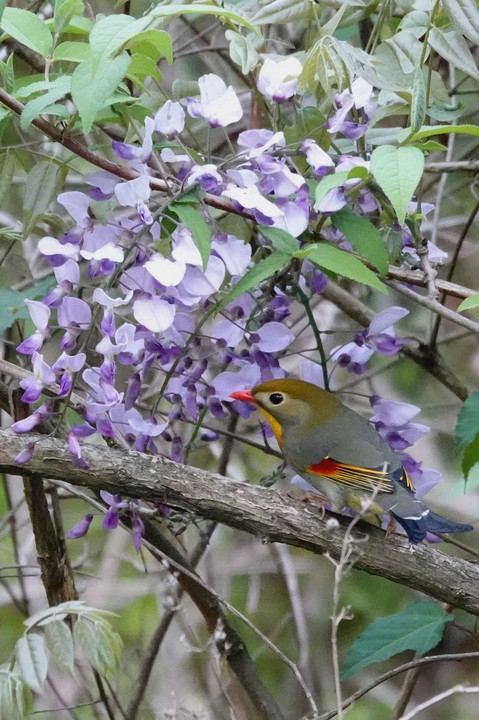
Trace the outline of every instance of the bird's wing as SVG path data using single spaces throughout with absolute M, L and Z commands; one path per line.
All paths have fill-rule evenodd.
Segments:
M 367 468 L 344 463 L 334 460 L 331 456 L 327 456 L 318 463 L 311 464 L 307 469 L 307 473 L 321 477 L 326 478 L 340 485 L 368 492 L 394 493 L 398 484 L 414 494 L 415 489 L 406 471 L 401 467 L 393 472 L 388 471 L 387 466 L 376 468 Z

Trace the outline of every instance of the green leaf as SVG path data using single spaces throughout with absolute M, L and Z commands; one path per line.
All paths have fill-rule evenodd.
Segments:
M 377 289 L 384 294 L 388 294 L 388 290 L 385 286 L 372 271 L 363 264 L 360 260 L 350 253 L 332 246 L 326 243 L 314 243 L 295 253 L 295 257 L 303 258 L 306 257 L 322 269 L 326 270 L 351 279 Z
M 263 236 L 269 239 L 275 249 L 291 256 L 298 250 L 299 244 L 297 239 L 293 237 L 290 233 L 282 229 L 265 226 L 260 226 L 258 229 Z
M 55 277 L 47 277 L 26 290 L 19 291 L 10 289 L 10 288 L 0 291 L 0 335 L 3 335 L 6 330 L 11 327 L 16 320 L 21 319 L 25 319 L 30 317 L 28 310 L 25 304 L 25 299 L 35 299 L 39 297 L 44 297 L 47 292 L 55 283 Z
M 26 130 L 34 119 L 48 108 L 52 104 L 70 92 L 70 77 L 62 77 L 57 78 L 54 82 L 49 83 L 50 87 L 47 91 L 27 103 L 24 108 L 21 115 L 20 124 L 22 129 Z
M 427 652 L 438 644 L 442 636 L 446 622 L 452 620 L 451 616 L 445 615 L 441 606 L 433 602 L 420 602 L 412 601 L 407 604 L 402 612 L 386 617 L 376 619 L 368 626 L 354 642 L 346 658 L 341 674 L 342 679 L 349 677 L 361 669 L 375 662 L 385 661 L 394 655 L 405 650 L 413 650 L 421 654 Z
M 387 273 L 389 262 L 388 253 L 383 239 L 379 231 L 375 227 L 366 217 L 357 215 L 350 210 L 345 208 L 335 213 L 331 216 L 331 221 L 334 226 L 340 230 L 351 243 L 356 251 L 363 257 L 376 267 L 379 272 L 383 275 Z
M 479 462 L 479 434 L 472 442 L 467 445 L 463 452 L 461 467 L 466 481 L 467 480 L 471 469 Z
M 55 0 L 54 11 L 54 29 L 56 34 L 59 35 L 67 28 L 73 16 L 77 15 L 82 16 L 84 9 L 82 0 Z
M 466 310 L 474 309 L 479 308 L 479 294 L 475 294 L 464 299 L 459 305 L 457 309 L 458 312 L 462 312 Z
M 6 7 L 3 14 L 0 25 L 2 30 L 23 45 L 38 53 L 44 57 L 48 56 L 52 48 L 52 35 L 46 24 L 36 15 L 29 11 L 22 9 Z
M 146 77 L 150 77 L 156 79 L 159 83 L 162 79 L 162 75 L 158 68 L 156 61 L 146 55 L 138 53 L 133 53 L 131 56 L 131 61 L 128 70 L 127 76 L 137 82 L 142 83 Z
M 440 56 L 475 79 L 479 79 L 479 71 L 466 41 L 460 32 L 454 27 L 445 32 L 437 27 L 432 27 L 428 37 L 428 43 Z
M 248 292 L 257 287 L 263 281 L 271 277 L 279 270 L 290 260 L 291 256 L 285 252 L 276 251 L 260 261 L 246 272 L 246 273 L 232 288 L 222 299 L 217 306 L 217 310 L 221 309 L 244 293 Z
M 456 437 L 459 444 L 463 448 L 473 441 L 479 433 L 479 392 L 475 392 L 467 398 L 459 412 L 456 427 Z
M 348 171 L 341 171 L 333 174 L 325 176 L 318 184 L 315 191 L 315 200 L 314 209 L 318 210 L 319 204 L 326 194 L 332 189 L 343 185 L 348 178 Z
M 259 55 L 254 40 L 258 38 L 250 34 L 246 36 L 239 32 L 229 29 L 225 31 L 225 36 L 229 43 L 229 53 L 232 61 L 240 67 L 243 74 L 246 75 L 259 63 Z
M 17 642 L 15 648 L 15 656 L 20 675 L 24 681 L 34 692 L 41 693 L 48 669 L 48 660 L 44 638 L 40 635 L 36 633 L 26 632 Z
M 54 49 L 53 56 L 54 60 L 73 62 L 82 62 L 88 59 L 90 55 L 90 46 L 82 40 L 77 42 L 73 41 L 67 41 L 60 44 Z
M 70 629 L 64 621 L 60 620 L 55 620 L 46 624 L 44 630 L 47 647 L 57 665 L 64 671 L 74 677 L 74 647 L 72 634 Z
M 8 149 L 0 155 L 0 200 L 4 200 L 6 192 L 11 188 L 11 184 L 16 168 L 14 153 Z
M 442 4 L 451 21 L 452 25 L 460 29 L 463 35 L 470 39 L 475 45 L 479 45 L 479 9 L 477 4 L 477 0 L 442 0 Z
M 6 669 L 0 669 L 0 718 L 11 720 L 24 720 L 29 714 L 33 706 L 33 696 L 30 689 L 17 674 Z
M 186 5 L 182 4 L 165 6 L 157 6 L 150 14 L 153 18 L 158 19 L 170 17 L 171 18 L 183 15 L 191 14 L 198 15 L 212 15 L 221 20 L 231 21 L 238 24 L 246 27 L 257 35 L 260 35 L 258 29 L 249 21 L 240 15 L 226 8 L 216 5 L 212 5 L 197 3 L 198 4 Z
M 432 136 L 453 133 L 471 135 L 479 137 L 479 126 L 470 124 L 464 124 L 462 125 L 446 125 L 426 126 L 414 134 L 410 141 L 413 142 L 419 139 Z M 410 134 L 407 129 L 402 132 L 405 138 Z M 401 135 L 397 135 L 400 142 L 402 139 Z
M 414 76 L 412 92 L 412 99 L 410 117 L 411 130 L 415 132 L 420 129 L 424 122 L 426 114 L 426 88 L 421 65 L 417 66 Z
M 311 18 L 312 14 L 312 8 L 310 0 L 274 0 L 262 3 L 262 7 L 258 11 L 252 18 L 252 23 L 257 24 L 283 24 Z
M 128 45 L 132 52 L 140 52 L 157 61 L 160 57 L 164 57 L 170 64 L 173 60 L 172 49 L 172 38 L 167 32 L 154 29 L 149 29 L 135 36 Z
M 81 117 L 83 130 L 85 134 L 89 133 L 98 112 L 107 104 L 116 89 L 126 74 L 130 63 L 130 57 L 126 52 L 114 58 L 106 58 L 102 63 L 101 72 L 93 74 L 91 57 L 80 64 L 73 73 L 71 81 L 71 90 L 73 100 Z
M 120 637 L 105 620 L 97 621 L 93 621 L 84 617 L 79 617 L 75 623 L 73 632 L 75 641 L 90 663 L 97 671 L 103 675 L 115 673 L 118 666 L 121 655 L 122 642 Z
M 400 224 L 404 223 L 408 205 L 421 178 L 424 167 L 424 156 L 418 148 L 412 147 L 396 147 L 389 145 L 383 145 L 374 149 L 371 156 L 370 170 L 376 181 L 390 201 L 395 211 Z
M 203 264 L 203 271 L 206 267 L 210 256 L 211 248 L 211 242 L 212 228 L 210 224 L 206 222 L 202 214 L 192 205 L 183 203 L 175 202 L 169 206 L 171 211 L 175 213 L 183 224 L 191 230 L 194 239 L 201 256 Z
M 119 51 L 123 50 L 126 43 L 144 30 L 151 23 L 151 17 L 148 15 L 133 21 L 130 15 L 116 14 L 101 17 L 95 24 L 90 34 L 91 62 L 92 74 L 94 77 L 101 66 L 101 76 L 104 72 L 104 68 L 103 63 L 116 55 Z
M 24 222 L 23 233 L 25 238 L 35 225 L 37 221 L 48 209 L 50 205 L 64 181 L 67 170 L 66 166 L 62 167 L 56 163 L 48 161 L 43 161 L 34 165 L 27 177 L 25 184 L 24 207 Z

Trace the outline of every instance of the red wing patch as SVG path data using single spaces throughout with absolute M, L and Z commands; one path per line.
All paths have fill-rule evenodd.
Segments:
M 381 492 L 390 493 L 394 492 L 393 476 L 383 469 L 375 469 L 359 467 L 341 463 L 329 457 L 325 457 L 321 462 L 313 464 L 307 468 L 307 472 L 319 476 L 327 478 L 341 485 L 372 492 Z

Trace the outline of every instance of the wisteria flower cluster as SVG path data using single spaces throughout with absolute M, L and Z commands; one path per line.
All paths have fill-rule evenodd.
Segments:
M 31 358 L 33 374 L 21 383 L 24 402 L 32 406 L 30 416 L 13 424 L 15 433 L 29 432 L 42 421 L 65 422 L 57 399 L 72 401 L 79 419 L 66 430 L 73 461 L 84 467 L 80 440 L 94 434 L 143 452 L 161 453 L 183 463 L 196 442 L 215 440 L 218 430 L 214 420 L 225 418 L 233 410 L 247 416 L 251 408 L 229 399 L 230 392 L 288 374 L 281 362 L 295 341 L 294 320 L 300 308 L 295 286 L 310 300 L 324 291 L 328 278 L 308 260 L 281 282 L 269 278 L 214 310 L 225 288 L 235 287 L 252 265 L 252 253 L 265 257 L 272 251 L 269 239 L 259 231 L 247 238 L 230 230 L 201 199 L 207 192 L 260 226 L 282 230 L 303 245 L 319 220 L 348 204 L 358 213 L 377 213 L 379 200 L 356 178 L 329 191 L 316 208 L 309 188 L 315 179 L 369 163 L 356 154 L 329 154 L 312 136 L 293 149 L 307 169 L 301 174 L 287 149 L 284 132 L 274 129 L 250 129 L 238 133 L 235 154 L 219 161 L 192 151 L 182 141 L 187 117 L 204 122 L 216 133 L 240 121 L 244 110 L 236 92 L 215 74 L 199 78 L 199 96 L 186 99 L 186 110 L 180 102 L 167 101 L 153 117 L 146 117 L 139 145 L 114 141 L 113 152 L 139 174 L 135 180 L 123 181 L 104 171 L 88 176 L 89 192 L 63 192 L 57 199 L 72 219 L 72 226 L 62 238 L 43 237 L 38 248 L 51 267 L 57 283 L 41 301 L 26 301 L 35 330 L 17 349 Z M 337 365 L 360 375 L 375 352 L 388 356 L 397 353 L 403 344 L 393 327 L 408 311 L 398 307 L 379 313 L 367 328 L 357 332 L 352 341 L 331 350 L 330 371 Z M 373 88 L 363 81 L 354 82 L 351 91 L 336 97 L 337 112 L 327 123 L 329 134 L 354 140 L 363 136 L 371 113 Z M 194 212 L 210 235 L 207 253 L 200 247 L 193 222 L 183 222 L 180 210 L 160 213 L 150 181 L 159 162 L 170 179 L 178 202 L 187 190 L 196 191 Z M 267 61 L 258 76 L 258 90 L 273 103 L 295 102 L 301 65 L 296 58 L 281 62 Z M 375 398 L 373 422 L 394 448 L 405 450 L 423 430 L 410 424 L 406 414 Z M 103 526 L 113 528 L 121 513 L 129 512 L 137 549 L 141 545 L 142 525 L 138 505 L 106 494 L 103 498 L 109 507 Z M 304 378 L 320 382 L 321 366 L 305 361 L 296 369 Z M 87 531 L 92 518 L 90 513 L 68 535 L 77 538 Z M 325 237 L 339 246 L 346 241 L 339 232 L 325 229 Z M 57 359 L 50 364 L 43 350 L 45 344 L 58 346 Z M 35 449 L 31 442 L 16 460 L 24 463 Z M 350 110 L 362 110 L 362 123 L 351 121 Z M 97 208 L 103 204 L 114 209 L 107 219 Z M 419 476 L 425 472 L 409 460 L 411 474 Z

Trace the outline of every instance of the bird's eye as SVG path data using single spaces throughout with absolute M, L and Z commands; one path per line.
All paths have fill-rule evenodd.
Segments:
M 269 397 L 269 401 L 274 405 L 278 405 L 282 403 L 284 399 L 284 397 L 282 393 L 276 392 L 272 393 Z

